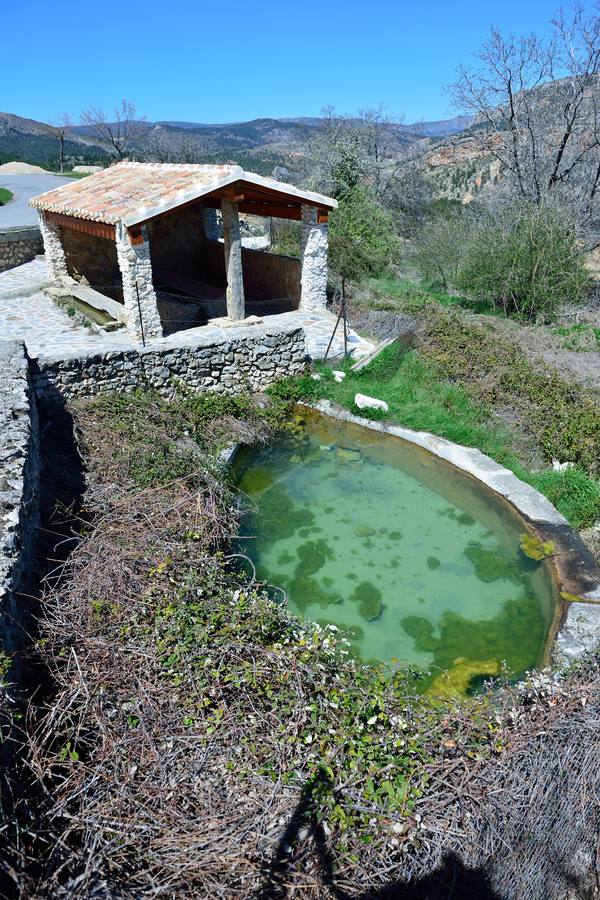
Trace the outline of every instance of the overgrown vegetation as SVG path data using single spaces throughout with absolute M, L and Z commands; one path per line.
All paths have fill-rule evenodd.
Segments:
M 593 840 L 590 805 L 599 764 L 592 725 L 597 714 L 597 660 L 590 660 L 563 683 L 532 679 L 522 689 L 437 705 L 412 698 L 401 669 L 357 666 L 336 631 L 299 623 L 232 566 L 226 547 L 236 519 L 228 490 L 214 466 L 213 450 L 232 437 L 256 440 L 284 422 L 291 402 L 310 389 L 309 380 L 277 383 L 258 406 L 247 397 L 186 396 L 167 402 L 149 392 L 76 403 L 74 412 L 86 458 L 89 489 L 79 543 L 47 597 L 39 654 L 50 669 L 57 689 L 46 710 L 30 721 L 28 761 L 44 798 L 29 814 L 23 837 L 34 836 L 43 864 L 25 874 L 12 869 L 27 896 L 89 897 L 99 884 L 111 896 L 276 896 L 285 889 L 302 896 L 359 895 L 432 872 L 449 853 L 485 870 L 506 897 L 543 897 L 549 871 L 558 885 L 564 853 L 585 852 Z M 540 805 L 529 800 L 567 760 L 577 760 L 579 776 Z M 515 857 L 514 847 L 536 835 L 535 866 Z M 176 479 L 155 461 L 180 457 Z M 568 814 L 572 819 L 567 843 L 562 836 Z M 570 866 L 570 881 L 583 877 Z
M 576 528 L 593 525 L 600 516 L 600 411 L 595 395 L 564 382 L 556 374 L 533 367 L 513 345 L 491 335 L 486 326 L 468 322 L 460 312 L 439 306 L 424 292 L 412 290 L 389 304 L 419 314 L 421 323 L 426 327 L 418 352 L 398 343 L 385 350 L 372 364 L 356 374 L 350 371 L 350 363 L 345 365 L 347 377 L 339 384 L 330 377 L 320 384 L 323 395 L 358 413 L 353 399 L 357 392 L 384 399 L 389 405 L 389 413 L 373 412 L 376 417 L 388 417 L 413 429 L 429 431 L 464 445 L 477 447 L 547 495 Z M 574 463 L 575 467 L 566 471 L 530 471 L 513 448 L 515 434 L 492 418 L 492 409 L 512 403 L 520 412 L 547 462 L 557 459 Z
M 468 211 L 436 216 L 423 226 L 417 241 L 417 261 L 425 282 L 435 288 L 444 290 L 457 289 L 478 300 L 487 302 L 507 315 L 514 315 L 522 319 L 552 318 L 563 303 L 581 303 L 591 279 L 584 265 L 584 252 L 580 236 L 567 211 L 552 205 L 538 205 L 521 201 L 507 203 L 491 211 Z

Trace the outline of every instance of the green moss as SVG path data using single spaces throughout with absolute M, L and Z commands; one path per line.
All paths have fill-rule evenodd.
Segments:
M 352 449 L 341 447 L 336 447 L 336 458 L 340 461 L 345 463 L 350 462 L 356 463 L 356 462 L 360 461 L 361 457 L 360 451 Z
M 490 677 L 497 676 L 501 673 L 501 663 L 497 660 L 472 660 L 459 658 L 451 668 L 437 676 L 429 685 L 425 691 L 425 695 L 438 700 L 445 700 L 463 697 L 467 695 L 473 680 L 484 676 Z
M 520 548 L 524 555 L 533 560 L 540 561 L 554 554 L 555 548 L 553 542 L 549 541 L 543 541 L 539 538 L 530 534 L 525 533 L 520 536 Z
M 565 591 L 560 591 L 560 595 L 562 599 L 568 602 L 585 602 L 581 596 L 573 594 L 569 592 Z
M 441 566 L 441 562 L 438 558 L 433 556 L 428 556 L 426 562 L 427 566 L 430 571 L 433 571 L 437 569 Z
M 338 605 L 342 603 L 343 599 L 341 595 L 329 590 L 325 590 L 312 575 L 301 574 L 297 574 L 289 584 L 288 591 L 290 597 L 299 610 L 304 613 L 309 606 L 320 606 L 322 609 L 332 605 Z
M 351 596 L 351 599 L 359 603 L 359 614 L 368 621 L 373 621 L 377 619 L 382 615 L 384 608 L 382 601 L 382 595 L 378 588 L 370 582 L 364 580 L 356 587 Z
M 398 541 L 402 539 L 403 537 L 402 532 L 398 530 L 394 530 L 394 531 L 389 532 L 389 538 L 394 541 Z
M 476 522 L 475 518 L 471 515 L 467 513 L 462 513 L 456 517 L 459 524 L 467 526 L 473 526 Z
M 507 579 L 516 583 L 521 582 L 521 575 L 518 565 L 501 550 L 491 551 L 483 548 L 476 542 L 472 542 L 464 549 L 464 554 L 474 566 L 476 577 L 484 583 L 492 583 L 501 579 Z
M 427 618 L 416 616 L 405 617 L 401 622 L 402 627 L 414 639 L 416 648 L 433 656 L 432 664 L 442 670 L 450 669 L 458 658 L 463 659 L 467 647 L 470 660 L 488 660 L 506 661 L 509 670 L 514 677 L 521 677 L 531 664 L 531 660 L 539 657 L 544 643 L 545 625 L 537 598 L 529 593 L 516 598 L 506 600 L 497 616 L 488 620 L 470 620 L 448 610 L 444 613 L 438 626 L 439 638 L 434 636 L 434 626 Z
M 295 571 L 296 577 L 303 577 L 313 575 L 323 567 L 327 559 L 332 557 L 333 552 L 325 540 L 321 539 L 316 541 L 309 541 L 299 546 L 297 550 L 297 554 L 300 560 L 296 567 Z
M 359 537 L 368 537 L 375 534 L 375 529 L 369 526 L 361 525 L 354 528 L 354 534 Z
M 308 508 L 297 506 L 288 493 L 280 484 L 275 484 L 261 494 L 261 510 L 264 517 L 264 525 L 261 529 L 260 545 L 268 546 L 277 541 L 291 537 L 297 530 L 313 525 L 315 516 Z
M 258 466 L 250 466 L 244 473 L 239 483 L 240 490 L 252 497 L 265 490 L 273 484 L 274 478 L 273 472 L 269 468 Z

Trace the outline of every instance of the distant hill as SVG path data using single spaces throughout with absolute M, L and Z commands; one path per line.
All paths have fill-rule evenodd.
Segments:
M 49 135 L 43 123 L 9 113 L 0 112 L 0 163 L 16 160 L 41 165 L 45 168 L 58 168 L 58 141 Z M 65 153 L 71 165 L 82 163 L 102 163 L 107 161 L 109 156 L 106 148 L 90 137 L 73 132 L 65 143 Z
M 194 161 L 211 162 L 236 161 L 263 174 L 269 174 L 275 166 L 293 167 L 305 156 L 306 148 L 325 121 L 317 117 L 261 118 L 243 122 L 217 123 L 175 121 L 143 122 L 136 149 L 142 157 L 160 145 L 164 147 L 171 141 L 174 146 L 187 142 L 188 153 L 190 140 L 195 141 Z M 8 113 L 0 113 L 0 163 L 14 159 L 53 168 L 58 167 L 58 143 L 49 133 L 43 123 Z M 69 165 L 84 163 L 106 163 L 115 157 L 109 146 L 95 138 L 89 126 L 76 125 L 71 128 L 65 147 Z M 400 144 L 417 139 L 438 139 L 454 135 L 470 125 L 473 120 L 463 117 L 453 119 L 409 124 L 393 124 L 391 128 Z M 153 158 L 162 158 L 158 153 Z
M 312 129 L 321 127 L 324 121 L 321 117 L 297 117 L 295 118 L 261 119 L 245 122 L 218 124 L 197 123 L 178 121 L 161 121 L 154 124 L 169 126 L 188 131 L 199 131 L 217 134 L 223 132 L 230 132 L 243 133 L 248 128 L 254 126 L 264 135 L 280 131 L 282 126 L 290 126 L 284 132 L 289 136 L 301 134 L 306 137 L 306 128 Z M 418 122 L 406 125 L 401 123 L 393 126 L 394 130 L 410 135 L 421 137 L 443 137 L 455 134 L 469 127 L 473 121 L 473 117 L 467 116 L 461 116 L 443 120 Z

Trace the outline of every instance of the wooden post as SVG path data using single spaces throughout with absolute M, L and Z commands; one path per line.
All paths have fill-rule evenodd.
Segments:
M 233 320 L 242 320 L 245 316 L 245 304 L 241 249 L 241 238 L 238 211 L 238 205 L 222 197 L 221 206 L 223 222 L 225 264 L 227 283 L 226 293 L 227 311 L 228 317 Z

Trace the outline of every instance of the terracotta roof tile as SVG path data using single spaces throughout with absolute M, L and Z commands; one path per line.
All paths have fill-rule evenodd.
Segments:
M 288 184 L 247 172 L 237 165 L 190 165 L 123 162 L 91 175 L 32 198 L 29 205 L 36 208 L 109 224 L 121 222 L 128 226 L 133 225 L 209 193 L 232 182 L 242 181 L 285 194 L 292 200 L 301 200 L 330 209 L 338 205 L 336 201 L 326 196 L 302 190 Z

